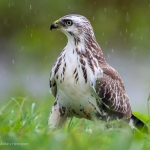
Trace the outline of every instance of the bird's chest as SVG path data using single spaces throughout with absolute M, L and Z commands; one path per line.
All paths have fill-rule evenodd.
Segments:
M 87 67 L 82 65 L 76 56 L 74 57 L 69 57 L 65 56 L 67 57 L 62 58 L 61 63 L 59 67 L 58 71 L 55 75 L 55 80 L 57 84 L 57 90 L 58 96 L 61 92 L 61 99 L 71 99 L 72 101 L 79 100 L 83 99 L 87 94 L 91 93 L 92 87 L 91 89 L 90 82 L 94 82 L 94 78 L 92 79 L 89 72 Z M 57 65 L 56 68 L 58 68 Z M 65 94 L 62 94 L 63 93 Z
M 76 113 L 72 115 L 74 115 L 79 116 L 77 115 L 85 117 L 85 115 L 89 117 L 89 114 L 92 114 L 90 113 L 98 110 L 98 108 L 96 103 L 96 99 L 94 95 L 94 91 L 92 87 L 95 83 L 96 77 L 92 72 L 92 70 L 87 66 L 86 61 L 83 63 L 80 62 L 80 58 L 79 58 L 75 55 L 74 57 L 70 57 L 65 55 L 61 58 L 61 62 L 57 64 L 56 65 L 54 70 L 58 69 L 57 70 L 57 73 L 55 73 L 55 79 L 57 86 L 57 93 L 56 98 L 58 99 L 61 106 L 68 108 L 68 111 L 70 111 L 70 113 Z

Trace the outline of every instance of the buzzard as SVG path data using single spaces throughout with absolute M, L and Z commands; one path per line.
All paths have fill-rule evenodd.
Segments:
M 71 14 L 62 17 L 56 21 L 50 26 L 50 30 L 57 29 L 63 32 L 68 38 L 68 42 L 66 46 L 61 53 L 53 67 L 50 74 L 50 90 L 53 95 L 56 99 L 50 113 L 48 124 L 52 127 L 58 127 L 62 126 L 68 117 L 74 116 L 80 118 L 85 118 L 91 120 L 95 122 L 99 120 L 106 121 L 106 122 L 117 119 L 117 120 L 122 119 L 126 120 L 133 129 L 135 125 L 143 127 L 144 123 L 136 118 L 132 113 L 130 102 L 125 90 L 124 84 L 117 71 L 109 65 L 106 61 L 104 57 L 101 49 L 96 40 L 94 34 L 93 29 L 88 19 L 83 16 L 75 14 Z

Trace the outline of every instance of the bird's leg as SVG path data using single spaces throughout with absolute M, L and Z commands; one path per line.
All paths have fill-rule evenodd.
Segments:
M 50 127 L 50 128 L 54 128 L 61 127 L 65 122 L 67 118 L 68 117 L 64 114 L 63 116 L 62 113 L 61 109 L 58 102 L 59 101 L 55 101 L 51 111 L 50 114 L 49 118 L 48 123 Z

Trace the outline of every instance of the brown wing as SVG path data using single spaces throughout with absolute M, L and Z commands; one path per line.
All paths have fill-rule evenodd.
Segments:
M 131 117 L 131 109 L 128 96 L 126 95 L 124 86 L 122 81 L 119 75 L 112 67 L 108 66 L 105 68 L 103 68 L 104 73 L 102 78 L 98 79 L 96 82 L 96 86 L 95 88 L 96 92 L 102 101 L 107 107 L 107 108 L 113 112 L 115 112 L 116 116 L 117 114 L 119 118 L 125 118 L 127 119 Z

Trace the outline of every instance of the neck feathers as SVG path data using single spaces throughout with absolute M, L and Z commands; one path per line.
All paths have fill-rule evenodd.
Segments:
M 98 63 L 98 64 L 95 63 L 95 65 L 99 65 L 99 66 L 104 65 L 106 64 L 105 57 L 104 59 L 103 53 L 100 47 L 96 41 L 96 39 L 94 35 L 95 34 L 90 34 L 90 31 L 89 33 L 87 32 L 84 33 L 83 36 L 79 36 L 79 37 L 75 35 L 71 32 L 69 32 L 68 43 L 68 44 L 72 46 L 74 50 L 72 51 L 76 51 L 76 53 L 81 57 L 79 58 L 83 58 L 83 57 L 87 59 L 88 60 L 96 59 Z

